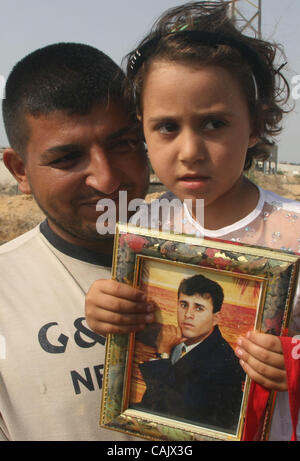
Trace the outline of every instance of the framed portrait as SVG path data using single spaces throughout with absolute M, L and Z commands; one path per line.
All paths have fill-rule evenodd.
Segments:
M 299 269 L 299 257 L 293 254 L 251 246 L 142 229 L 129 225 L 117 224 L 113 265 L 113 279 L 142 289 L 146 295 L 148 302 L 156 304 L 155 321 L 147 326 L 143 331 L 126 335 L 109 335 L 107 339 L 100 421 L 101 426 L 151 440 L 161 441 L 174 440 L 186 441 L 201 440 L 241 440 L 249 395 L 250 379 L 244 373 L 234 352 L 238 337 L 252 330 L 281 336 L 288 325 Z M 274 397 L 271 393 L 262 438 L 267 439 L 272 416 Z

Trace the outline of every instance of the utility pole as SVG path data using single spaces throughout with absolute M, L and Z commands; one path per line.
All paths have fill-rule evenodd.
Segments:
M 262 0 L 230 0 L 230 6 L 229 13 L 237 28 L 238 28 L 246 35 L 254 36 L 255 38 L 262 39 Z M 264 147 L 269 156 L 267 161 L 256 161 L 256 167 L 260 166 L 261 171 L 268 174 L 273 173 L 277 174 L 278 154 L 278 146 L 274 143 L 266 143 Z M 228 3 L 228 0 L 222 0 L 223 2 Z
M 230 14 L 236 25 L 244 33 L 249 34 L 249 30 L 253 36 L 260 39 L 262 35 L 262 27 L 261 23 L 262 13 L 262 0 L 231 0 L 230 7 Z

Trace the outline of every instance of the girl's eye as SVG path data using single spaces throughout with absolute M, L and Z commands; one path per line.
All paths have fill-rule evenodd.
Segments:
M 213 120 L 209 120 L 204 123 L 204 129 L 209 131 L 211 130 L 215 130 L 223 127 L 227 124 L 224 121 L 216 119 L 211 119 Z
M 158 131 L 163 134 L 169 134 L 177 131 L 178 129 L 178 127 L 176 123 L 172 123 L 171 122 L 162 124 L 158 127 Z

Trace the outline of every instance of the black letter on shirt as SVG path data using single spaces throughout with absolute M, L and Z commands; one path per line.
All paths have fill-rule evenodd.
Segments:
M 82 377 L 79 373 L 75 371 L 71 371 L 71 375 L 75 392 L 76 394 L 80 394 L 81 392 L 79 384 L 79 380 L 87 389 L 91 390 L 89 391 L 95 390 L 90 370 L 87 366 L 84 370 L 85 374 L 85 378 Z
M 62 334 L 59 336 L 58 341 L 63 346 L 57 346 L 53 345 L 48 341 L 47 336 L 47 332 L 50 327 L 54 325 L 59 325 L 55 322 L 53 322 L 45 325 L 41 328 L 38 334 L 38 339 L 40 344 L 44 351 L 54 354 L 64 353 L 65 352 L 68 341 L 68 337 Z
M 105 344 L 105 338 L 97 334 L 85 327 L 82 323 L 85 319 L 84 317 L 75 320 L 74 325 L 75 326 L 77 330 L 75 333 L 74 337 L 76 344 L 80 347 L 84 348 L 88 348 L 94 346 L 97 342 L 103 345 Z M 92 342 L 88 342 L 83 339 L 81 335 L 81 333 L 93 340 Z

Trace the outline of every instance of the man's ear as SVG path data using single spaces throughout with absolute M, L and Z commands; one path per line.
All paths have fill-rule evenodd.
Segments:
M 24 160 L 21 157 L 16 151 L 10 148 L 6 148 L 3 153 L 3 161 L 6 167 L 10 172 L 14 176 L 18 183 L 20 192 L 24 194 L 31 194 L 31 188 L 27 176 Z
M 218 312 L 214 313 L 213 316 L 213 326 L 218 325 L 221 319 L 221 314 L 219 310 Z

